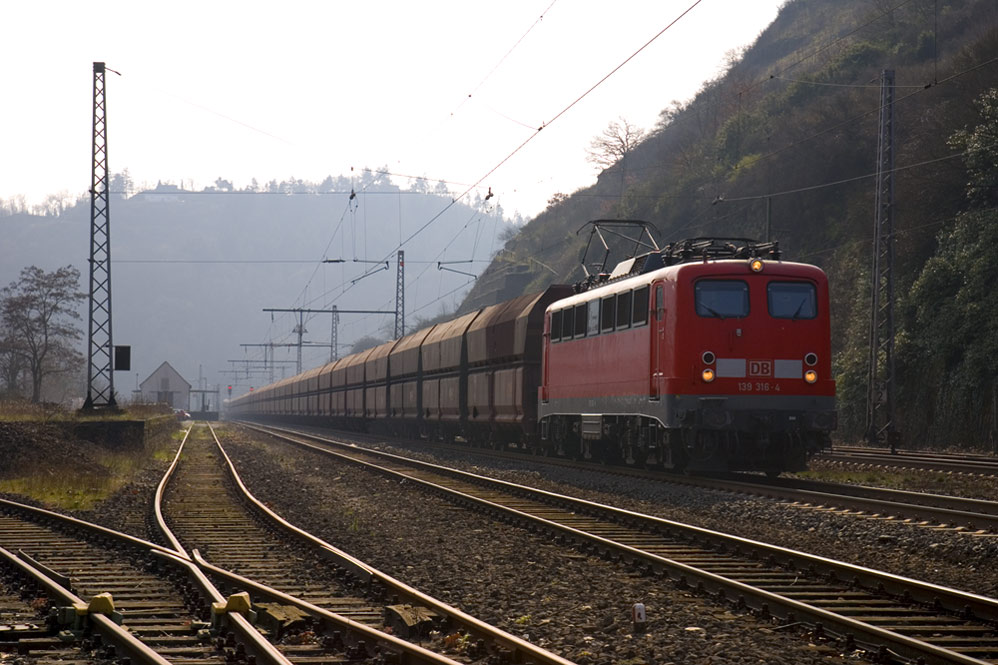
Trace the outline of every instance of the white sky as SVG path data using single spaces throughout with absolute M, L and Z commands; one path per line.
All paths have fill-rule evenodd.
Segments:
M 519 0 L 489 3 L 478 0 L 240 1 L 106 2 L 4 0 L 0 5 L 5 92 L 0 100 L 0 199 L 23 195 L 32 204 L 50 194 L 86 192 L 91 179 L 92 61 L 102 61 L 122 75 L 107 74 L 108 155 L 112 173 L 128 169 L 136 183 L 152 185 L 161 180 L 199 189 L 221 176 L 242 188 L 254 177 L 261 183 L 293 177 L 318 181 L 328 175 L 349 174 L 351 168 L 388 166 L 392 172 L 454 181 L 453 191 L 476 182 L 546 123 L 690 7 L 696 0 Z M 490 186 L 507 213 L 537 214 L 555 192 L 569 193 L 595 181 L 595 169 L 584 160 L 589 141 L 619 116 L 648 130 L 671 100 L 686 101 L 721 68 L 727 51 L 750 44 L 773 19 L 784 0 L 701 0 L 694 9 L 598 88 L 536 136 L 522 151 L 481 182 L 482 194 Z

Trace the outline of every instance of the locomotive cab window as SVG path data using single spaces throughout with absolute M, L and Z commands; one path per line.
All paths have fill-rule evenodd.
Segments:
M 649 300 L 649 287 L 645 286 L 634 290 L 633 295 L 633 311 L 632 322 L 635 327 L 646 324 L 648 320 Z
M 698 315 L 703 317 L 728 318 L 741 318 L 747 316 L 749 312 L 749 292 L 747 283 L 739 280 L 700 280 L 695 285 L 695 308 Z
M 550 334 L 552 343 L 561 340 L 562 319 L 563 315 L 562 311 L 556 311 L 551 313 Z
M 817 317 L 816 289 L 812 283 L 806 282 L 769 282 L 767 289 L 768 308 L 771 316 L 775 318 L 804 319 L 813 319 Z

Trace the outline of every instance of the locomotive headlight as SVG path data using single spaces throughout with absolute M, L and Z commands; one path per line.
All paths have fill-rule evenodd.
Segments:
M 704 368 L 702 371 L 702 378 L 704 382 L 709 383 L 713 381 L 715 377 L 715 371 L 711 368 Z
M 810 369 L 804 372 L 804 377 L 805 381 L 810 384 L 814 384 L 817 380 L 817 373 L 814 369 Z
M 764 265 L 763 261 L 760 259 L 753 259 L 750 263 L 750 268 L 752 272 L 758 273 L 762 272 Z

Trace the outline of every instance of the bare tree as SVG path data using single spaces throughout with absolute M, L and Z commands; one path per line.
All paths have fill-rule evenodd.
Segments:
M 625 119 L 621 117 L 618 121 L 611 121 L 602 134 L 591 141 L 590 146 L 587 150 L 587 161 L 593 164 L 602 171 L 614 166 L 636 147 L 645 136 L 645 131 L 631 124 Z
M 5 321 L 0 320 L 0 357 L 0 394 L 11 396 L 23 396 L 23 377 L 27 369 L 26 355 L 23 346 L 14 335 Z
M 20 356 L 26 365 L 32 381 L 32 402 L 40 402 L 43 378 L 52 374 L 74 370 L 83 360 L 72 344 L 82 338 L 82 332 L 73 322 L 81 317 L 75 309 L 87 296 L 78 290 L 80 272 L 70 265 L 48 273 L 35 266 L 22 269 L 19 280 L 0 290 L 0 314 L 3 329 L 9 334 L 4 337 L 9 343 L 5 348 Z

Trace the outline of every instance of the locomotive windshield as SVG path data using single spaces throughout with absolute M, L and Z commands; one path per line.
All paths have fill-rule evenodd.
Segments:
M 817 317 L 816 294 L 815 286 L 807 282 L 770 282 L 767 289 L 769 314 L 774 318 L 805 319 L 812 319 Z
M 695 284 L 695 304 L 697 315 L 705 317 L 728 318 L 741 318 L 747 316 L 749 312 L 749 292 L 747 283 L 735 280 L 701 280 Z

